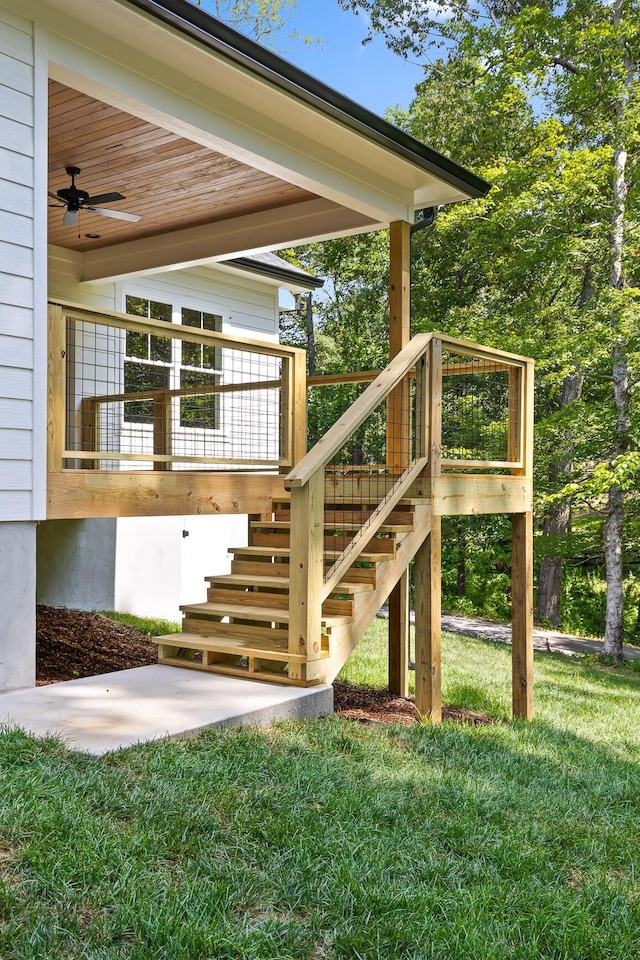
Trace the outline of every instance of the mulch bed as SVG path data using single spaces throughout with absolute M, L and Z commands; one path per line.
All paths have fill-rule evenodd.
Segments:
M 133 668 L 157 662 L 157 646 L 143 634 L 97 613 L 38 605 L 36 658 L 37 686 Z M 334 712 L 344 718 L 364 723 L 390 723 L 410 726 L 419 721 L 413 700 L 400 698 L 384 690 L 377 690 L 340 683 L 334 683 Z M 495 722 L 488 716 L 457 708 L 443 708 L 443 718 L 470 724 L 490 725 Z
M 123 670 L 157 662 L 157 646 L 141 633 L 97 613 L 45 606 L 38 606 L 36 624 L 36 684 L 42 685 Z

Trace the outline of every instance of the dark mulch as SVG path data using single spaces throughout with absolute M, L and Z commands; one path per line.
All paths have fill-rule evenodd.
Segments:
M 133 668 L 157 662 L 157 646 L 143 634 L 100 614 L 64 608 L 37 606 L 37 686 Z M 400 698 L 384 690 L 377 690 L 340 683 L 334 683 L 335 714 L 364 723 L 391 723 L 409 726 L 419 721 L 413 700 Z M 443 718 L 471 724 L 489 725 L 495 722 L 487 716 L 458 708 L 443 708 Z
M 341 683 L 334 683 L 334 709 L 337 714 L 364 723 L 391 723 L 410 726 L 418 722 L 419 717 L 413 700 L 399 697 L 385 690 L 378 690 Z M 442 712 L 443 719 L 475 725 L 493 725 L 496 721 L 487 715 L 456 707 L 443 707 Z
M 127 669 L 157 662 L 157 646 L 141 633 L 97 613 L 38 605 L 36 627 L 36 666 L 37 686 Z

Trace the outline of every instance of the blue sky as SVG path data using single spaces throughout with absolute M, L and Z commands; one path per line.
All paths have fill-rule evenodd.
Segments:
M 379 36 L 363 47 L 362 42 L 367 35 L 367 21 L 363 15 L 346 12 L 339 7 L 338 0 L 299 0 L 284 32 L 294 30 L 301 35 L 321 38 L 324 42 L 318 45 L 306 46 L 300 42 L 283 40 L 274 44 L 277 52 L 315 77 L 379 115 L 396 106 L 407 108 L 412 99 L 415 87 L 422 80 L 423 70 L 417 64 L 407 62 L 389 51 Z M 216 5 L 214 0 L 190 0 L 201 5 L 202 9 L 215 14 Z
M 366 23 L 361 14 L 357 16 L 343 11 L 335 0 L 299 0 L 298 9 L 291 23 L 300 33 L 323 37 L 326 43 L 320 48 L 291 43 L 285 56 L 314 76 L 378 114 L 383 114 L 386 109 L 398 105 L 407 107 L 411 101 L 414 88 L 422 76 L 421 67 L 405 62 L 387 49 L 381 38 L 377 38 L 363 48 L 362 41 L 367 32 Z

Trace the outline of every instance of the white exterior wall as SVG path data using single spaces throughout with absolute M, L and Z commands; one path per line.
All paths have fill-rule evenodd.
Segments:
M 0 9 L 0 521 L 37 519 L 34 465 L 36 417 L 34 355 L 36 292 L 35 276 L 36 264 L 34 210 L 35 170 L 35 87 L 36 81 L 33 24 Z
M 204 576 L 228 572 L 230 564 L 227 548 L 247 543 L 247 518 L 231 516 L 212 517 L 180 516 L 155 518 L 120 518 L 116 520 L 53 521 L 39 527 L 38 602 L 90 609 L 110 608 L 143 616 L 158 616 L 173 620 L 180 620 L 180 604 L 205 601 L 206 595 Z M 78 260 L 73 253 L 57 248 L 49 248 L 49 290 L 52 297 L 106 309 L 124 311 L 126 294 L 150 298 L 180 306 L 191 306 L 223 315 L 223 332 L 272 341 L 277 341 L 278 287 L 245 275 L 203 267 L 134 279 L 130 283 L 90 285 L 77 282 Z M 109 389 L 118 388 L 123 358 L 114 364 Z
M 46 138 L 41 137 L 46 112 L 45 87 L 41 82 L 44 70 L 36 64 L 36 30 L 31 22 L 0 7 L 0 691 L 31 686 L 35 681 L 36 520 L 45 514 L 46 305 L 45 234 L 40 234 L 36 210 L 46 191 Z

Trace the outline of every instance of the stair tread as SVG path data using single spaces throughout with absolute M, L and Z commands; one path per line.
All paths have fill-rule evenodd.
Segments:
M 257 530 L 277 530 L 285 532 L 289 530 L 291 525 L 290 521 L 283 521 L 251 521 L 251 528 Z M 338 530 L 352 532 L 357 532 L 362 528 L 362 524 L 351 523 L 325 522 L 324 527 L 325 530 L 334 531 Z M 395 533 L 408 531 L 412 529 L 411 523 L 403 524 L 391 524 L 384 524 L 377 529 L 376 533 Z
M 289 610 L 287 609 L 253 606 L 246 604 L 231 604 L 224 601 L 185 605 L 181 605 L 180 609 L 192 617 L 197 614 L 213 616 L 226 616 L 246 620 L 261 620 L 279 622 L 288 622 L 289 616 Z M 327 626 L 347 624 L 353 621 L 351 616 L 322 615 L 322 623 Z
M 240 574 L 224 574 L 204 577 L 206 581 L 212 584 L 227 584 L 250 587 L 252 586 L 288 590 L 290 583 L 289 577 L 252 576 Z M 341 582 L 334 592 L 348 594 L 373 591 L 373 585 L 369 583 L 349 583 Z
M 231 654 L 236 654 L 240 656 L 254 656 L 269 660 L 305 662 L 305 655 L 289 653 L 285 642 L 276 640 L 271 643 L 262 643 L 240 638 L 233 638 L 216 636 L 214 632 L 207 635 L 184 632 L 154 637 L 153 642 L 173 647 Z
M 286 547 L 252 546 L 245 547 L 232 547 L 227 550 L 232 554 L 243 554 L 255 556 L 267 556 L 289 558 L 290 554 L 290 548 Z M 393 554 L 363 552 L 359 555 L 358 560 L 368 562 L 380 562 L 395 559 Z M 342 551 L 337 551 L 325 550 L 324 554 L 326 558 L 334 559 L 342 555 Z

